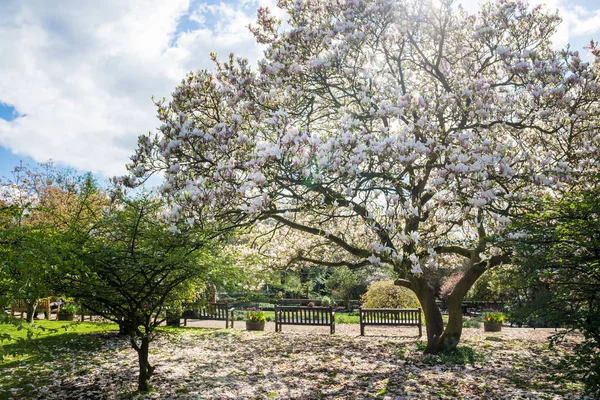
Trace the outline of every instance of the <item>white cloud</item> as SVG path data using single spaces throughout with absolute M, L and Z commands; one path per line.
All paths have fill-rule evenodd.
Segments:
M 262 54 L 246 26 L 255 19 L 254 12 L 260 2 L 239 7 L 225 4 L 206 6 L 191 4 L 189 0 L 141 0 L 89 2 L 74 1 L 57 4 L 42 0 L 26 2 L 13 0 L 4 5 L 0 19 L 0 52 L 4 61 L 0 64 L 0 102 L 14 106 L 23 117 L 10 122 L 0 119 L 0 145 L 40 161 L 52 160 L 84 170 L 109 175 L 125 173 L 124 165 L 133 153 L 138 135 L 155 129 L 158 124 L 151 96 L 167 97 L 188 71 L 210 67 L 209 51 L 218 51 L 222 58 L 232 51 L 255 62 Z M 176 31 L 180 19 L 188 14 L 200 25 L 197 29 L 185 32 Z

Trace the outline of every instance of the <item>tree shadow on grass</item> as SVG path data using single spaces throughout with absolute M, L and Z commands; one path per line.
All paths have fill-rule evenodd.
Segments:
M 85 375 L 92 370 L 91 355 L 107 347 L 107 340 L 112 340 L 120 346 L 127 346 L 126 339 L 118 336 L 118 332 L 112 332 L 89 333 L 65 332 L 60 334 L 33 338 L 3 345 L 4 360 L 0 362 L 0 386 L 5 392 L 0 394 L 0 398 L 11 392 L 18 399 L 37 398 L 43 398 L 43 395 L 36 394 L 39 388 L 73 377 L 77 378 Z M 93 393 L 101 389 L 96 384 L 84 389 Z

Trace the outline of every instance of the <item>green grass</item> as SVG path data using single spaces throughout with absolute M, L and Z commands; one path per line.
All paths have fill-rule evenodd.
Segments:
M 48 361 L 53 357 L 45 357 L 46 351 L 66 347 L 70 350 L 78 350 L 82 348 L 89 349 L 88 337 L 83 335 L 102 332 L 117 331 L 119 327 L 115 324 L 90 322 L 79 323 L 75 322 L 42 320 L 29 324 L 23 324 L 23 326 L 17 326 L 10 324 L 0 324 L 0 338 L 2 338 L 2 347 L 0 351 L 0 370 L 8 364 L 18 361 L 23 361 L 33 358 L 37 358 L 41 361 Z
M 0 335 L 2 346 L 0 350 L 0 385 L 5 391 L 0 394 L 0 398 L 6 395 L 10 389 L 20 390 L 18 397 L 27 398 L 32 389 L 33 381 L 37 384 L 50 384 L 52 377 L 52 372 L 63 372 L 62 362 L 68 360 L 74 360 L 75 368 L 71 365 L 70 374 L 84 375 L 90 372 L 89 355 L 102 347 L 106 341 L 97 333 L 106 333 L 118 331 L 118 326 L 114 324 L 91 322 L 80 323 L 63 321 L 50 321 L 42 320 L 29 324 L 24 324 L 20 327 L 10 324 L 0 323 Z M 36 375 L 47 377 L 42 379 L 36 379 Z

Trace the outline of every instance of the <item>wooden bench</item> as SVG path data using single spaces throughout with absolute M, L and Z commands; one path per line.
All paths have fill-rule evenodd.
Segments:
M 421 309 L 389 309 L 385 308 L 381 309 L 364 309 L 360 308 L 360 326 L 361 336 L 364 336 L 364 329 L 366 325 L 385 326 L 416 326 L 419 330 L 419 336 L 422 336 L 422 330 Z
M 209 303 L 205 305 L 195 309 L 184 311 L 182 315 L 184 319 L 184 326 L 187 326 L 187 319 L 204 320 L 217 320 L 226 321 L 226 328 L 234 328 L 234 308 L 227 303 Z
M 55 314 L 55 319 L 57 318 L 56 316 L 60 310 L 60 306 L 54 309 L 51 309 L 52 297 L 45 298 L 39 299 L 34 312 L 34 318 L 36 318 L 38 314 L 42 312 L 45 314 L 45 318 L 49 320 L 51 319 L 51 314 Z M 24 314 L 27 312 L 27 301 L 23 299 L 16 299 L 10 306 L 11 309 L 10 312 L 11 317 L 14 317 L 15 313 L 20 314 L 20 318 L 24 318 Z
M 282 325 L 293 325 L 316 326 L 330 326 L 330 334 L 335 334 L 335 312 L 332 307 L 306 307 L 274 306 L 275 316 L 275 328 L 276 332 L 281 332 Z

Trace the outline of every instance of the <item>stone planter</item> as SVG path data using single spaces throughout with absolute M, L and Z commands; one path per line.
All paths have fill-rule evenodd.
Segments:
M 60 313 L 60 311 L 57 315 L 57 319 L 63 321 L 74 321 L 75 315 L 74 313 Z
M 484 322 L 484 331 L 487 332 L 497 332 L 501 331 L 502 325 L 502 323 L 496 322 Z
M 251 331 L 264 331 L 265 323 L 265 321 L 246 321 L 246 330 Z

